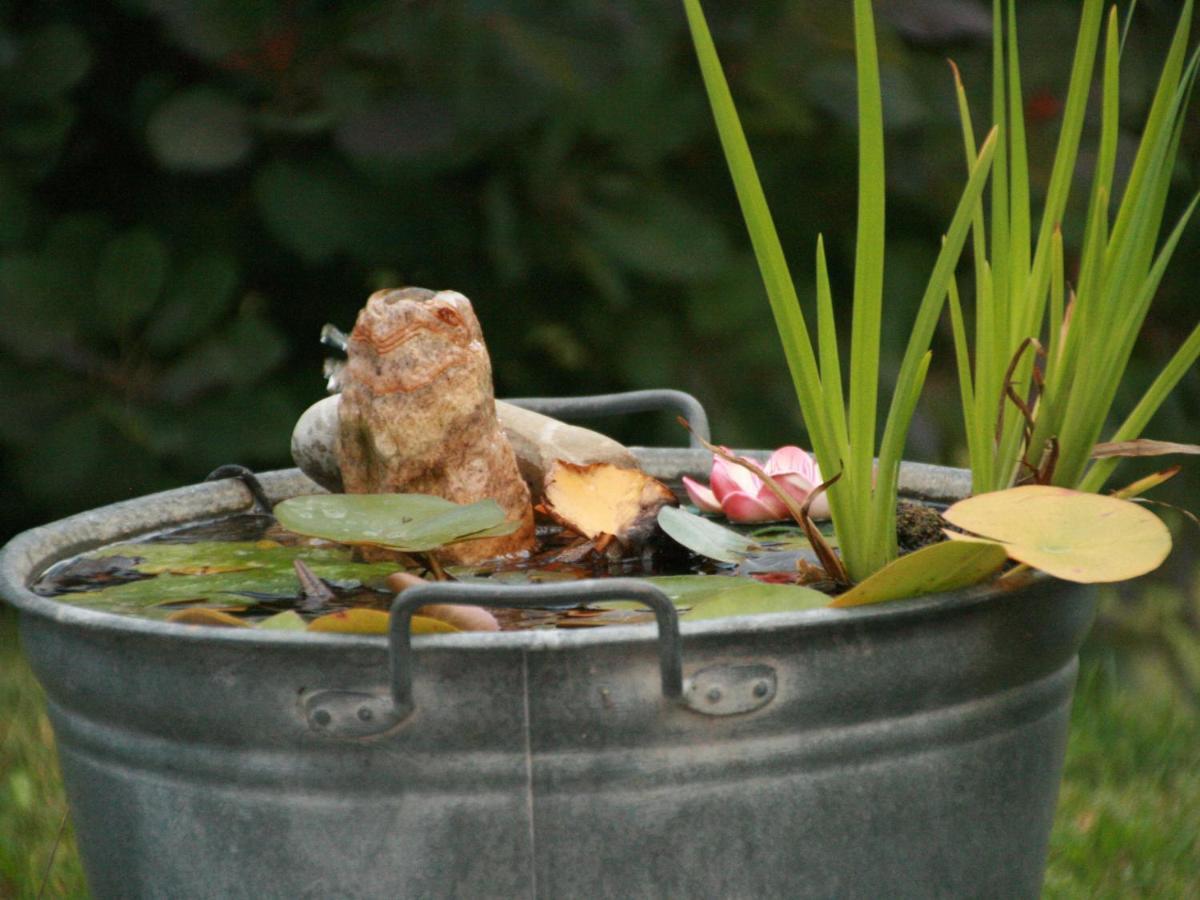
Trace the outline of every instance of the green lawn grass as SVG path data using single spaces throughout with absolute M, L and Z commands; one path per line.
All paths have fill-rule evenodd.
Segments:
M 19 900 L 38 898 L 85 898 L 87 893 L 55 758 L 53 738 L 42 695 L 18 649 L 14 614 L 8 607 L 0 608 L 0 898 Z
M 1120 653 L 1101 641 L 1093 641 L 1086 650 L 1074 711 L 1064 780 L 1052 841 L 1044 895 L 1048 898 L 1149 898 L 1168 900 L 1200 897 L 1200 713 L 1163 679 L 1129 677 L 1122 669 Z M 0 898 L 85 898 L 87 894 L 69 821 L 64 825 L 65 802 L 55 766 L 53 742 L 41 694 L 18 651 L 14 615 L 0 610 L 0 810 Z

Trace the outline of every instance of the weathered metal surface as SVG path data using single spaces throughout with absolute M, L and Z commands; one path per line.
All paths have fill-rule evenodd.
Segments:
M 508 398 L 507 403 L 557 418 L 574 419 L 610 416 L 641 412 L 671 410 L 687 419 L 690 426 L 689 446 L 696 449 L 702 446 L 700 439 L 709 440 L 710 434 L 707 414 L 703 406 L 694 396 L 682 391 L 666 389 L 653 389 L 612 394 L 572 397 L 528 398 Z
M 386 638 L 203 628 L 122 618 L 42 599 L 25 589 L 32 574 L 59 558 L 138 533 L 243 509 L 250 499 L 243 484 L 229 480 L 190 487 L 90 512 L 18 536 L 0 554 L 0 591 L 21 610 L 23 646 L 47 694 L 84 864 L 96 897 L 962 897 L 1037 897 L 1065 743 L 1077 648 L 1093 617 L 1093 592 L 1045 579 L 1012 593 L 976 591 L 845 610 L 828 609 L 691 623 L 682 626 L 683 700 L 664 695 L 661 645 L 656 627 L 421 636 L 411 642 L 413 712 L 402 718 L 392 703 L 392 663 Z M 940 499 L 962 476 L 909 467 L 904 480 L 909 492 Z M 314 489 L 293 471 L 262 478 L 273 500 Z M 661 471 L 674 453 L 643 451 L 643 462 Z M 708 454 L 691 454 L 690 471 L 707 469 Z M 729 715 L 709 715 L 706 704 L 731 704 Z

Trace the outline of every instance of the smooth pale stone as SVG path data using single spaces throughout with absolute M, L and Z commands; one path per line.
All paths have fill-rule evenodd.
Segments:
M 519 470 L 536 498 L 541 498 L 545 477 L 557 459 L 581 465 L 604 463 L 630 468 L 637 467 L 636 459 L 626 447 L 605 435 L 500 401 L 496 401 L 497 418 L 515 453 Z M 295 464 L 313 480 L 330 491 L 341 492 L 342 484 L 337 451 L 339 395 L 332 395 L 313 404 L 302 414 L 293 431 L 291 449 Z
M 300 417 L 295 425 L 291 439 L 291 451 L 294 462 L 308 477 L 331 492 L 342 492 L 343 486 L 338 456 L 339 426 L 338 412 L 341 398 L 339 393 L 327 397 L 311 405 Z
M 558 460 L 581 466 L 593 463 L 605 463 L 624 468 L 637 468 L 637 462 L 633 455 L 624 445 L 598 432 L 565 423 L 550 417 L 497 400 L 496 405 L 498 419 L 516 455 L 519 469 L 528 484 L 535 499 L 540 499 L 543 494 L 545 478 Z

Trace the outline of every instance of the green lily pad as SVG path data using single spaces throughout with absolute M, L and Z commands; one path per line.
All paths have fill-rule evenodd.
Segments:
M 830 600 L 828 595 L 810 588 L 793 585 L 765 583 L 750 578 L 749 583 L 719 591 L 703 599 L 695 601 L 690 611 L 681 615 L 681 621 L 696 621 L 743 615 L 802 611 L 826 606 Z
M 657 521 L 661 529 L 674 540 L 693 552 L 712 559 L 725 562 L 738 562 L 759 547 L 757 543 L 741 534 L 681 508 L 665 506 L 658 512 Z
M 828 604 L 829 596 L 813 589 L 794 585 L 765 583 L 751 577 L 714 575 L 653 576 L 644 580 L 663 591 L 674 604 L 683 611 L 680 617 L 682 621 L 695 621 L 741 615 L 787 612 L 817 608 Z M 635 601 L 611 601 L 594 604 L 600 609 L 643 609 L 644 605 Z
M 937 543 L 900 557 L 833 600 L 830 606 L 848 607 L 908 598 L 961 589 L 981 582 L 991 577 L 1006 563 L 1008 556 L 1003 545 L 990 541 L 964 540 Z
M 281 525 L 294 532 L 352 545 L 365 544 L 380 546 L 403 552 L 423 552 L 461 541 L 510 534 L 520 523 L 506 521 L 503 509 L 492 499 L 465 505 L 424 494 L 327 494 L 291 498 L 278 504 L 274 512 Z
M 95 590 L 59 595 L 59 601 L 111 612 L 165 617 L 169 611 L 157 608 L 168 602 L 230 603 L 240 594 L 294 596 L 300 588 L 292 560 L 301 558 L 317 576 L 331 582 L 347 585 L 357 583 L 373 587 L 398 568 L 394 562 L 365 563 L 353 562 L 346 547 L 313 548 L 283 546 L 269 541 L 253 542 L 135 543 L 110 546 L 90 555 L 97 559 L 118 555 L 142 560 L 132 567 L 157 577 L 102 587 Z
M 965 531 L 1003 543 L 1010 557 L 1061 579 L 1084 583 L 1114 582 L 1130 579 L 1157 569 L 1169 553 L 1172 544 L 1169 530 L 1154 513 L 1128 500 L 1051 486 L 1030 485 L 978 495 L 954 504 L 942 514 L 948 522 Z

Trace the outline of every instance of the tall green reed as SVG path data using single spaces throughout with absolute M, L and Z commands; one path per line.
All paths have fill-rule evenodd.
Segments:
M 1032 237 L 1030 193 L 1014 0 L 994 0 L 992 116 L 998 138 L 993 163 L 990 223 L 981 202 L 975 207 L 972 224 L 976 313 L 972 355 L 956 286 L 952 280 L 949 295 L 974 492 L 991 491 L 1028 479 L 1094 491 L 1102 488 L 1118 459 L 1089 460 L 1101 436 L 1147 311 L 1183 230 L 1196 208 L 1195 198 L 1159 248 L 1168 190 L 1175 170 L 1183 122 L 1197 74 L 1198 55 L 1186 56 L 1194 2 L 1184 2 L 1121 199 L 1112 215 L 1119 120 L 1120 60 L 1124 42 L 1115 5 L 1104 28 L 1104 0 L 1084 0 L 1060 134 L 1035 242 Z M 1099 145 L 1085 215 L 1081 259 L 1075 288 L 1067 286 L 1061 228 L 1074 175 L 1102 29 L 1104 33 Z M 1128 417 L 1110 435 L 1115 442 L 1136 439 L 1172 389 L 1200 355 L 1200 325 L 1193 330 Z M 954 70 L 968 169 L 973 172 L 979 158 L 963 84 Z
M 945 300 L 952 289 L 953 274 L 976 215 L 997 144 L 994 130 L 972 155 L 969 177 L 933 268 L 912 327 L 878 448 L 876 444 L 884 258 L 885 190 L 882 102 L 873 12 L 869 0 L 853 0 L 859 136 L 858 209 L 848 388 L 843 385 L 834 304 L 821 237 L 816 246 L 817 342 L 814 346 L 727 82 L 698 0 L 683 1 L 717 128 L 783 346 L 801 410 L 819 464 L 826 478 L 839 477 L 829 488 L 830 507 L 843 561 L 851 578 L 857 582 L 897 556 L 895 525 L 899 467 L 905 440 L 930 362 L 929 347 Z

